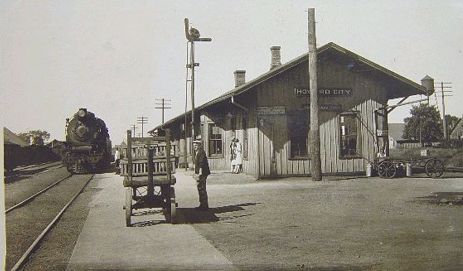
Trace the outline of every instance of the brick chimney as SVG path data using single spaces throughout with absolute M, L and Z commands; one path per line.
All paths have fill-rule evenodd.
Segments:
M 273 46 L 270 48 L 271 52 L 271 65 L 270 70 L 275 68 L 279 66 L 281 66 L 281 58 L 280 51 L 281 47 L 279 46 Z
M 244 84 L 245 84 L 245 75 L 246 71 L 244 70 L 237 70 L 234 72 L 235 80 L 235 87 L 238 87 Z

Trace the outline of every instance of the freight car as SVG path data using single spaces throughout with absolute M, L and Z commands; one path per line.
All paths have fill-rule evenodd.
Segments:
M 111 143 L 107 127 L 104 121 L 95 117 L 94 113 L 89 111 L 85 108 L 80 108 L 71 119 L 66 119 L 66 137 L 65 148 L 63 154 L 63 163 L 67 168 L 70 173 L 88 173 L 93 172 L 107 168 L 110 164 L 112 156 L 111 153 Z

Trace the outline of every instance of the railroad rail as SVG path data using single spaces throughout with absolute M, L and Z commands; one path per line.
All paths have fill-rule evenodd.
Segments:
M 25 252 L 10 270 L 14 271 L 19 270 L 25 264 L 32 253 L 38 246 L 43 239 L 51 230 L 54 226 L 59 220 L 64 213 L 81 193 L 94 177 L 95 175 L 93 173 L 83 185 L 73 196 L 59 212 L 54 218 L 45 228 L 32 243 Z M 65 177 L 56 182 L 25 200 L 8 209 L 5 213 L 6 213 L 25 205 L 33 199 L 42 194 L 51 188 L 55 186 L 65 180 L 75 175 L 71 175 L 66 177 Z
M 9 212 L 26 204 L 31 201 L 38 196 L 42 194 L 58 184 L 72 176 L 72 174 L 69 175 L 55 182 L 41 190 L 29 197 L 13 206 L 5 210 L 5 214 Z

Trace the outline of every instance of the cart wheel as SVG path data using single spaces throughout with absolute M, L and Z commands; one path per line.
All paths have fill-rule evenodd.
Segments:
M 176 209 L 175 192 L 174 187 L 171 187 L 170 190 L 170 221 L 173 225 L 174 224 L 177 222 L 176 219 Z
M 132 206 L 132 188 L 128 187 L 127 189 L 126 187 L 125 198 L 125 210 L 126 222 L 126 226 L 129 227 L 131 226 L 131 222 Z
M 444 169 L 444 165 L 442 161 L 438 159 L 435 158 L 435 159 L 428 160 L 425 165 L 425 171 L 429 178 L 430 177 L 436 177 L 434 178 L 440 177 L 443 175 Z
M 385 160 L 378 165 L 378 173 L 380 177 L 385 178 L 391 178 L 395 177 L 397 170 L 395 165 L 393 162 L 386 160 Z

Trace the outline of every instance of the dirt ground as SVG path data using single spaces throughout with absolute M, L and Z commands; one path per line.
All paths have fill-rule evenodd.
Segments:
M 254 181 L 244 178 L 237 182 L 236 175 L 226 173 L 212 175 L 208 181 L 208 191 L 212 210 L 202 217 L 186 218 L 204 236 L 239 268 L 243 270 L 283 269 L 304 270 L 463 270 L 463 178 L 430 179 L 426 178 L 398 178 L 394 179 L 366 178 L 343 180 L 328 178 L 333 181 L 313 182 L 308 178 L 293 178 L 264 181 Z
M 225 173 L 214 173 L 208 179 L 208 190 L 211 210 L 206 212 L 195 211 L 192 207 L 198 204 L 197 193 L 190 189 L 188 193 L 179 191 L 178 195 L 180 224 L 189 224 L 240 270 L 463 270 L 463 179 L 460 174 L 447 174 L 446 178 L 439 179 L 419 178 L 398 178 L 392 179 L 327 177 L 323 182 L 314 182 L 307 178 L 291 178 L 272 180 L 256 180 L 250 176 Z M 78 200 L 35 254 L 25 270 L 64 270 L 74 244 L 88 211 L 88 203 L 95 190 L 90 187 L 82 199 Z

